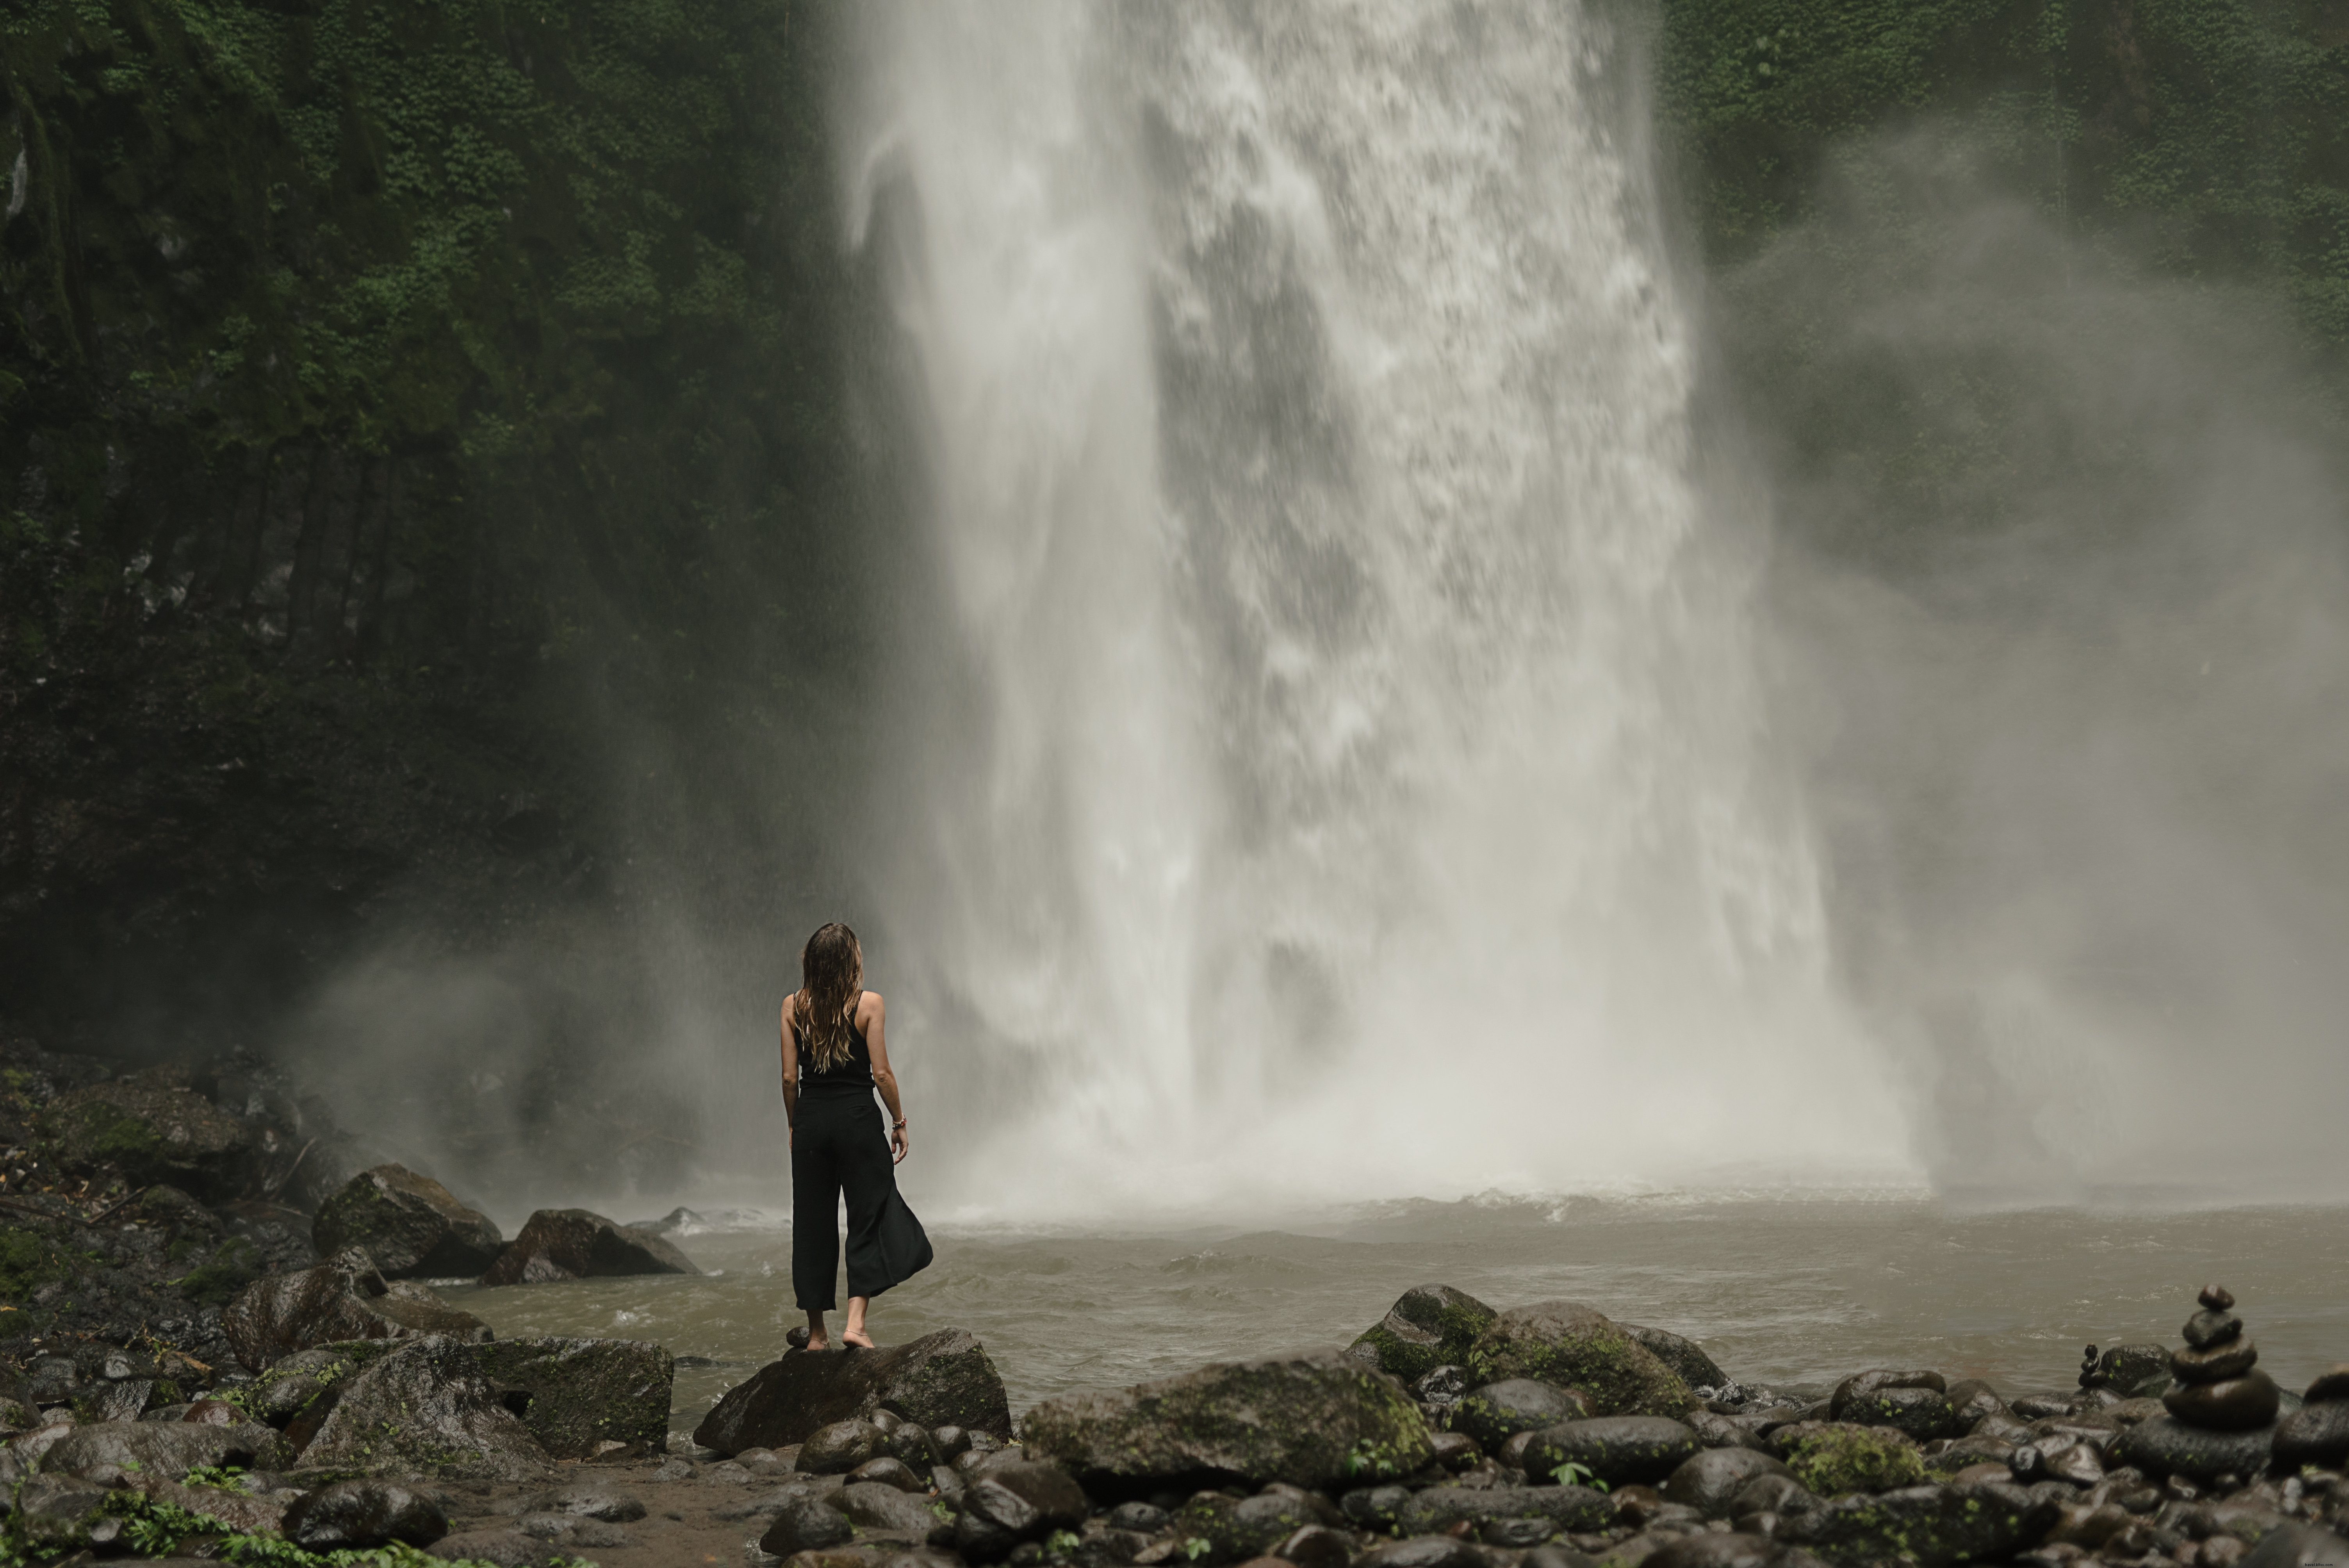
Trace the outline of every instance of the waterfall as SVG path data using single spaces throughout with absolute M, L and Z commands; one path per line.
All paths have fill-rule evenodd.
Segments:
M 1818 862 L 1772 739 L 1766 641 L 1753 622 L 1761 503 L 1692 438 L 1696 325 L 1661 237 L 1633 48 L 1593 6 L 1524 0 L 1354 0 L 1151 6 L 966 0 L 869 12 L 854 133 L 852 242 L 881 244 L 879 213 L 896 203 L 893 298 L 935 498 L 895 709 L 885 910 L 908 1068 L 926 1074 L 966 1202 L 1014 1212 L 1846 1176 L 1905 1171 L 1906 1120 L 1832 984 Z

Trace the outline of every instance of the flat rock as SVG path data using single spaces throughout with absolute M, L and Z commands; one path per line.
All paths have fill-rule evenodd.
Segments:
M 1436 1534 L 1463 1521 L 1480 1527 L 1496 1521 L 1518 1519 L 1544 1520 L 1557 1531 L 1602 1532 L 1613 1522 L 1614 1505 L 1609 1497 L 1594 1490 L 1579 1486 L 1542 1486 L 1475 1488 L 1443 1486 L 1427 1488 L 1411 1495 L 1395 1513 L 1395 1522 L 1406 1534 Z
M 1900 1558 L 1933 1568 L 1942 1564 L 2004 1559 L 2039 1537 L 2054 1521 L 2057 1507 L 2013 1484 L 1920 1486 L 1876 1494 L 1840 1497 L 1819 1509 L 1782 1521 L 1778 1537 L 1835 1563 L 1874 1563 Z
M 1003 1385 L 982 1345 L 964 1329 L 943 1329 L 904 1345 L 852 1352 L 792 1350 L 726 1394 L 694 1432 L 694 1442 L 729 1455 L 752 1448 L 777 1449 L 803 1442 L 821 1428 L 841 1420 L 866 1418 L 885 1408 L 924 1428 L 953 1427 L 1009 1437 L 1011 1421 Z
M 1365 1331 L 1349 1348 L 1348 1355 L 1366 1361 L 1410 1384 L 1443 1365 L 1464 1365 L 1476 1338 L 1496 1315 L 1494 1309 L 1466 1294 L 1439 1284 L 1415 1287 L 1400 1297 L 1381 1323 Z
M 364 1250 L 348 1247 L 314 1268 L 254 1281 L 222 1313 L 222 1330 L 240 1359 L 251 1371 L 263 1372 L 293 1352 L 348 1341 L 395 1339 L 430 1335 L 486 1341 L 492 1331 L 478 1318 L 452 1307 L 427 1289 L 409 1281 L 386 1282 Z
M 334 1482 L 303 1496 L 285 1511 L 282 1530 L 286 1538 L 308 1551 L 317 1552 L 378 1547 L 395 1541 L 419 1547 L 429 1545 L 450 1533 L 449 1521 L 438 1501 L 386 1480 L 360 1480 Z
M 393 1162 L 359 1172 L 321 1205 L 313 1222 L 313 1242 L 322 1258 L 353 1244 L 366 1250 L 385 1278 L 469 1276 L 480 1274 L 496 1262 L 505 1242 L 497 1226 L 485 1216 L 461 1203 L 438 1181 Z
M 399 1345 L 340 1384 L 340 1396 L 301 1457 L 304 1470 L 505 1480 L 534 1479 L 550 1469 L 550 1455 L 504 1401 L 502 1389 L 483 1373 L 471 1345 L 446 1338 L 423 1338 Z
M 1696 1403 L 1687 1384 L 1626 1329 L 1579 1302 L 1552 1301 L 1513 1308 L 1495 1316 L 1473 1345 L 1465 1365 L 1481 1382 L 1528 1377 L 1581 1390 L 1600 1416 L 1637 1415 L 1677 1418 Z
M 60 1163 L 69 1170 L 88 1171 L 110 1164 L 136 1186 L 165 1182 L 206 1201 L 220 1202 L 238 1196 L 250 1172 L 251 1139 L 243 1125 L 191 1090 L 125 1079 L 73 1089 L 56 1097 L 39 1111 L 40 1123 L 54 1141 Z
M 1611 1487 L 1661 1481 L 1703 1449 L 1695 1433 L 1682 1422 L 1660 1417 L 1618 1416 L 1562 1423 L 1538 1431 L 1525 1449 L 1526 1474 L 1547 1476 L 1564 1465 L 1578 1465 Z
M 484 1285 L 509 1285 L 581 1278 L 672 1274 L 698 1274 L 701 1271 L 667 1238 L 652 1231 L 626 1226 L 583 1209 L 537 1210 L 481 1278 Z
M 533 1538 L 515 1529 L 473 1531 L 445 1536 L 426 1550 L 432 1556 L 453 1562 L 480 1562 L 496 1564 L 500 1568 L 540 1568 L 546 1564 L 571 1562 L 571 1553 L 559 1545 Z
M 1727 1374 L 1692 1341 L 1665 1330 L 1626 1324 L 1621 1328 L 1692 1387 L 1722 1387 L 1733 1382 Z
M 2139 1422 L 2119 1435 L 2110 1449 L 2112 1458 L 2158 1478 L 2176 1474 L 2203 1484 L 2229 1473 L 2246 1478 L 2257 1475 L 2270 1461 L 2275 1428 L 2221 1433 L 2184 1424 L 2169 1414 Z
M 79 1474 L 107 1463 L 126 1470 L 176 1480 L 197 1468 L 234 1467 L 250 1470 L 282 1469 L 287 1459 L 285 1442 L 274 1429 L 257 1421 L 225 1427 L 208 1424 L 117 1421 L 77 1426 L 49 1445 L 40 1462 L 44 1473 Z
M 1532 1379 L 1514 1378 L 1484 1386 L 1464 1393 L 1450 1412 L 1451 1429 L 1469 1436 L 1485 1452 L 1497 1454 L 1508 1439 L 1518 1433 L 1590 1417 L 1589 1402 L 1576 1391 Z
M 895 1487 L 882 1482 L 852 1482 L 834 1494 L 829 1503 L 860 1529 L 904 1533 L 919 1542 L 942 1521 L 925 1498 L 916 1496 Z
M 663 1346 L 648 1341 L 545 1336 L 487 1343 L 472 1347 L 472 1364 L 501 1390 L 521 1390 L 530 1397 L 522 1414 L 523 1424 L 549 1455 L 559 1460 L 640 1457 L 665 1449 L 674 1387 L 675 1359 Z
M 1216 1365 L 1117 1392 L 1082 1392 L 1046 1401 L 1027 1414 L 1021 1432 L 1028 1449 L 1065 1466 L 1086 1488 L 1104 1495 L 1138 1495 L 1237 1480 L 1257 1485 L 1275 1480 L 1326 1491 L 1413 1473 L 1429 1464 L 1434 1452 L 1420 1409 L 1397 1381 L 1353 1358 L 1309 1354 Z

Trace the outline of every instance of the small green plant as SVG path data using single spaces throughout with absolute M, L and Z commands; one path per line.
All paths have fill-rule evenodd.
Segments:
M 245 1471 L 240 1467 L 222 1467 L 203 1466 L 189 1470 L 183 1479 L 183 1485 L 242 1492 L 246 1490 L 244 1483 Z
M 1072 1531 L 1061 1530 L 1052 1532 L 1044 1542 L 1044 1552 L 1048 1559 L 1064 1560 L 1073 1555 L 1081 1545 L 1081 1537 Z
M 1196 1562 L 1213 1552 L 1213 1543 L 1205 1538 L 1194 1537 L 1185 1541 L 1183 1548 L 1188 1561 Z
M 1580 1485 L 1603 1492 L 1609 1491 L 1609 1484 L 1597 1477 L 1588 1467 L 1578 1462 L 1569 1461 L 1554 1468 L 1550 1473 L 1556 1483 L 1561 1486 Z

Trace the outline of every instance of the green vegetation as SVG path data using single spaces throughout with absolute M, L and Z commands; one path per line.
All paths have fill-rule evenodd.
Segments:
M 22 1309 L 42 1285 L 69 1278 L 77 1271 L 71 1255 L 46 1236 L 27 1227 L 0 1225 L 0 1299 Z
M 1919 1449 L 1900 1434 L 1887 1429 L 1859 1428 L 1831 1428 L 1801 1439 L 1785 1460 L 1795 1480 L 1821 1497 L 1863 1491 L 1875 1492 L 1923 1483 L 1927 1478 Z
M 222 1243 L 207 1262 L 173 1283 L 185 1297 L 202 1305 L 225 1305 L 254 1280 L 268 1272 L 266 1261 L 255 1245 L 243 1237 L 232 1237 Z

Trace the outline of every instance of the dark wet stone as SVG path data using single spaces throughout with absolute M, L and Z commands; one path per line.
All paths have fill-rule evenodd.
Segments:
M 2009 1406 L 2014 1414 L 2025 1421 L 2069 1414 L 2075 1396 L 2072 1393 L 2034 1393 L 2023 1394 L 2011 1401 Z
M 1305 1527 L 1319 1522 L 1309 1506 L 1299 1497 L 1273 1492 L 1237 1501 L 1216 1491 L 1201 1491 L 1173 1517 L 1172 1533 L 1184 1540 L 1207 1540 L 1219 1560 L 1239 1563 L 1266 1554 L 1275 1545 Z
M 119 1421 L 75 1426 L 57 1439 L 40 1458 L 44 1474 L 80 1474 L 103 1464 L 175 1480 L 200 1467 L 279 1469 L 286 1462 L 286 1447 L 276 1430 L 256 1421 L 228 1427 L 205 1424 Z
M 2205 1310 L 2189 1318 L 2181 1329 L 2182 1336 L 2190 1347 L 2200 1349 L 2231 1341 L 2240 1334 L 2243 1326 L 2240 1319 L 2230 1313 Z
M 1413 1496 L 1407 1489 L 1393 1484 L 1376 1487 L 1361 1488 L 1347 1491 L 1338 1500 L 1340 1511 L 1348 1520 L 1362 1529 L 1377 1532 L 1392 1531 Z
M 929 1483 L 903 1461 L 892 1456 L 883 1455 L 867 1460 L 848 1474 L 851 1483 L 875 1483 L 886 1485 L 904 1492 L 927 1492 Z
M 2251 1552 L 2240 1560 L 2237 1568 L 2339 1568 L 2349 1560 L 2349 1540 L 2316 1525 L 2289 1523 L 2269 1533 Z
M 1416 1537 L 1381 1545 L 1355 1560 L 1354 1568 L 1486 1568 L 1486 1559 L 1477 1548 L 1464 1541 L 1446 1535 Z
M 1906 1370 L 1878 1368 L 1853 1375 L 1842 1380 L 1829 1398 L 1831 1411 L 1838 1412 L 1851 1400 L 1864 1398 L 1887 1388 L 1923 1388 L 1937 1393 L 1946 1393 L 1947 1384 L 1940 1373 L 1928 1369 Z M 1837 1412 L 1831 1418 L 1843 1419 Z
M 1708 1518 L 1731 1518 L 1731 1504 L 1746 1484 L 1756 1477 L 1767 1475 L 1792 1477 L 1785 1464 L 1767 1454 L 1742 1448 L 1715 1448 L 1696 1454 L 1673 1470 L 1660 1490 L 1665 1501 L 1694 1508 Z
M 761 1550 L 787 1558 L 798 1553 L 843 1545 L 854 1538 L 854 1527 L 843 1514 L 822 1503 L 803 1500 L 786 1504 L 760 1538 Z
M 1786 1516 L 1813 1510 L 1824 1501 L 1787 1473 L 1762 1473 L 1746 1480 L 1729 1501 L 1727 1517 L 1733 1519 L 1762 1513 Z
M 697 1274 L 702 1272 L 667 1238 L 649 1231 L 625 1226 L 585 1209 L 537 1210 L 481 1278 L 484 1285 L 512 1285 L 577 1278 L 672 1274 Z
M 1644 1559 L 1647 1568 L 1762 1568 L 1782 1555 L 1785 1549 L 1774 1540 L 1754 1534 L 1707 1532 L 1687 1536 L 1663 1546 Z
M 1550 1476 L 1561 1466 L 1578 1465 L 1609 1486 L 1661 1480 L 1702 1449 L 1694 1432 L 1680 1421 L 1650 1416 L 1619 1416 L 1564 1423 L 1540 1430 L 1524 1450 L 1528 1475 Z
M 335 1386 L 338 1396 L 300 1458 L 305 1468 L 370 1474 L 428 1474 L 479 1480 L 526 1480 L 538 1476 L 549 1467 L 550 1456 L 508 1405 L 507 1391 L 484 1374 L 472 1345 L 447 1338 L 424 1338 L 401 1343 Z
M 1465 1365 L 1472 1344 L 1495 1316 L 1495 1310 L 1464 1293 L 1440 1284 L 1415 1287 L 1400 1297 L 1381 1323 L 1365 1331 L 1350 1347 L 1349 1355 L 1367 1361 L 1392 1375 L 1412 1383 L 1444 1365 Z
M 1413 1396 L 1422 1405 L 1439 1410 L 1448 1410 L 1456 1404 L 1470 1387 L 1465 1368 L 1454 1365 L 1437 1366 L 1411 1384 Z
M 1077 1393 L 1045 1401 L 1028 1412 L 1021 1429 L 1029 1451 L 1061 1463 L 1090 1490 L 1107 1498 L 1237 1479 L 1257 1486 L 1274 1480 L 1329 1491 L 1349 1481 L 1402 1478 L 1424 1469 L 1433 1455 L 1429 1433 L 1418 1407 L 1397 1382 L 1355 1360 L 1322 1354 L 1216 1365 L 1121 1391 Z
M 319 1208 L 311 1233 L 319 1256 L 330 1256 L 347 1245 L 362 1247 L 386 1278 L 478 1276 L 495 1262 L 504 1244 L 502 1234 L 490 1219 L 461 1203 L 439 1182 L 396 1163 L 378 1166 L 356 1175 Z
M 571 1514 L 614 1523 L 628 1523 L 647 1517 L 646 1504 L 633 1496 L 599 1486 L 579 1485 L 543 1495 L 530 1503 L 530 1511 Z
M 2171 1373 L 2180 1384 L 2194 1385 L 2211 1383 L 2240 1377 L 2250 1372 L 2259 1358 L 2255 1343 L 2246 1335 L 2201 1349 L 2183 1348 L 2170 1354 L 2167 1361 Z
M 1151 1535 L 1154 1535 L 1165 1527 L 1172 1516 L 1166 1511 L 1143 1501 L 1135 1501 L 1120 1503 L 1109 1512 L 1108 1521 L 1112 1528 Z
M 1407 1534 L 1436 1534 L 1463 1521 L 1478 1527 L 1498 1520 L 1526 1519 L 1545 1521 L 1552 1531 L 1588 1532 L 1605 1529 L 1612 1520 L 1615 1505 L 1607 1495 L 1582 1486 L 1547 1486 L 1475 1488 L 1444 1486 L 1429 1488 L 1411 1495 L 1392 1522 Z
M 2132 1344 L 2111 1346 L 2103 1352 L 2093 1376 L 2095 1384 L 2127 1396 L 2137 1396 L 2151 1383 L 2157 1394 L 2169 1375 L 2169 1353 L 2167 1347 L 2157 1344 Z
M 1926 1387 L 1884 1387 L 1835 1403 L 1835 1420 L 1850 1424 L 1893 1429 L 1920 1442 L 1957 1436 L 1966 1429 L 1968 1423 L 1961 1421 L 1943 1393 Z
M 870 1461 L 878 1452 L 884 1436 L 878 1428 L 867 1420 L 854 1419 L 833 1422 L 806 1437 L 795 1463 L 796 1470 L 804 1474 L 848 1474 Z
M 1622 1326 L 1581 1303 L 1554 1300 L 1515 1308 L 1498 1315 L 1478 1337 L 1465 1362 L 1472 1373 L 1486 1382 L 1528 1377 L 1581 1391 L 1599 1416 L 1680 1417 L 1696 1403 L 1686 1383 Z
M 1627 1324 L 1620 1326 L 1692 1387 L 1719 1388 L 1733 1383 L 1731 1377 L 1692 1341 L 1668 1331 Z
M 335 1482 L 305 1495 L 287 1508 L 281 1530 L 287 1539 L 307 1550 L 318 1552 L 378 1547 L 395 1541 L 419 1547 L 429 1545 L 450 1533 L 449 1520 L 440 1504 L 429 1497 L 385 1480 L 363 1480 Z
M 2207 1486 L 2222 1475 L 2251 1478 L 2264 1469 L 2270 1458 L 2273 1429 L 2227 1433 L 2188 1425 L 2166 1415 L 2141 1422 L 2120 1434 L 2112 1446 L 2111 1457 L 2157 1478 L 2176 1474 Z
M 2220 1312 L 2230 1311 L 2237 1303 L 2231 1292 L 2222 1285 L 2212 1284 L 2204 1285 L 2198 1295 L 2199 1305 L 2210 1311 Z
M 1700 1408 L 1682 1418 L 1707 1448 L 1739 1448 L 1764 1453 L 1769 1453 L 1768 1446 L 1750 1426 Z
M 2320 1375 L 2309 1384 L 2303 1396 L 2307 1404 L 2349 1400 L 2349 1364 L 2337 1364 Z
M 1595 1559 L 1571 1547 L 1554 1542 L 1534 1548 L 1519 1559 L 1517 1568 L 1597 1568 Z
M 255 1280 L 222 1313 L 221 1329 L 244 1367 L 259 1373 L 296 1351 L 343 1342 L 441 1336 L 482 1342 L 492 1336 L 488 1326 L 473 1315 L 452 1307 L 426 1288 L 408 1281 L 386 1282 L 364 1250 L 349 1247 L 312 1269 Z
M 790 1352 L 726 1394 L 693 1432 L 696 1443 L 730 1454 L 756 1447 L 778 1449 L 803 1441 L 820 1428 L 837 1421 L 867 1417 L 886 1405 L 912 1422 L 932 1430 L 934 1442 L 957 1433 L 966 1451 L 970 1432 L 1009 1435 L 1011 1423 L 1004 1387 L 982 1344 L 963 1329 L 943 1329 L 900 1346 L 852 1352 Z
M 1006 1462 L 982 1470 L 970 1481 L 954 1534 L 954 1545 L 968 1560 L 983 1563 L 1001 1558 L 1020 1542 L 1036 1538 L 1053 1529 L 1071 1527 L 1082 1520 L 1090 1508 L 1083 1491 L 1067 1473 L 1050 1464 L 1021 1460 Z
M 643 1340 L 542 1336 L 485 1343 L 472 1348 L 471 1360 L 485 1377 L 506 1393 L 528 1395 L 522 1415 L 526 1429 L 552 1456 L 559 1460 L 633 1458 L 660 1452 L 665 1449 L 674 1384 L 675 1360 L 661 1345 Z
M 539 1568 L 546 1563 L 572 1562 L 571 1553 L 562 1545 L 534 1539 L 516 1529 L 477 1531 L 448 1535 L 426 1550 L 429 1556 L 468 1563 L 489 1563 L 500 1568 Z
M 1988 1417 L 2007 1415 L 2010 1411 L 2005 1402 L 1988 1383 L 1979 1379 L 1965 1379 L 1949 1387 L 1944 1392 L 1959 1421 L 1971 1431 L 1976 1423 Z
M 1281 1542 L 1270 1554 L 1299 1568 L 1346 1568 L 1353 1554 L 1353 1539 L 1346 1532 L 1322 1524 L 1304 1526 Z
M 123 1079 L 70 1090 L 48 1101 L 38 1117 L 49 1137 L 57 1163 L 66 1171 L 81 1173 L 111 1165 L 136 1186 L 165 1182 L 206 1201 L 220 1202 L 237 1197 L 252 1174 L 252 1140 L 244 1125 L 189 1089 Z
M 2336 1467 L 2349 1461 L 2349 1398 L 2312 1402 L 2278 1422 L 2272 1443 L 2273 1459 L 2278 1467 L 2293 1471 L 2303 1466 Z
M 2170 1390 L 2162 1399 L 2170 1415 L 2185 1424 L 2220 1432 L 2240 1432 L 2267 1428 L 2275 1421 L 2280 1403 L 2280 1391 L 2269 1374 L 2255 1368 L 2248 1374 L 2221 1382 L 2190 1385 Z
M 831 1505 L 861 1529 L 903 1534 L 920 1542 L 941 1522 L 925 1499 L 888 1483 L 852 1480 L 829 1501 Z
M 2005 1558 L 2039 1536 L 2055 1518 L 2054 1505 L 2011 1485 L 1921 1486 L 1874 1494 L 1840 1497 L 1816 1511 L 1783 1522 L 1780 1539 L 1808 1548 L 1829 1562 L 1867 1563 L 1902 1557 L 1928 1566 Z
M 1464 1432 L 1438 1430 L 1430 1433 L 1432 1461 L 1444 1470 L 1456 1473 L 1474 1466 L 1483 1456 L 1483 1451 L 1475 1440 Z
M 2075 1441 L 2051 1449 L 2042 1448 L 2047 1459 L 2043 1473 L 2045 1477 L 2085 1488 L 2093 1487 L 2106 1479 L 2106 1468 L 2095 1447 L 2090 1443 Z
M 971 1435 L 959 1425 L 949 1423 L 936 1428 L 929 1432 L 936 1464 L 950 1464 L 971 1447 Z
M 1592 1416 L 1588 1402 L 1578 1392 L 1537 1380 L 1518 1378 L 1486 1385 L 1464 1394 L 1451 1412 L 1452 1429 L 1467 1434 L 1487 1452 L 1497 1453 L 1512 1436 Z

